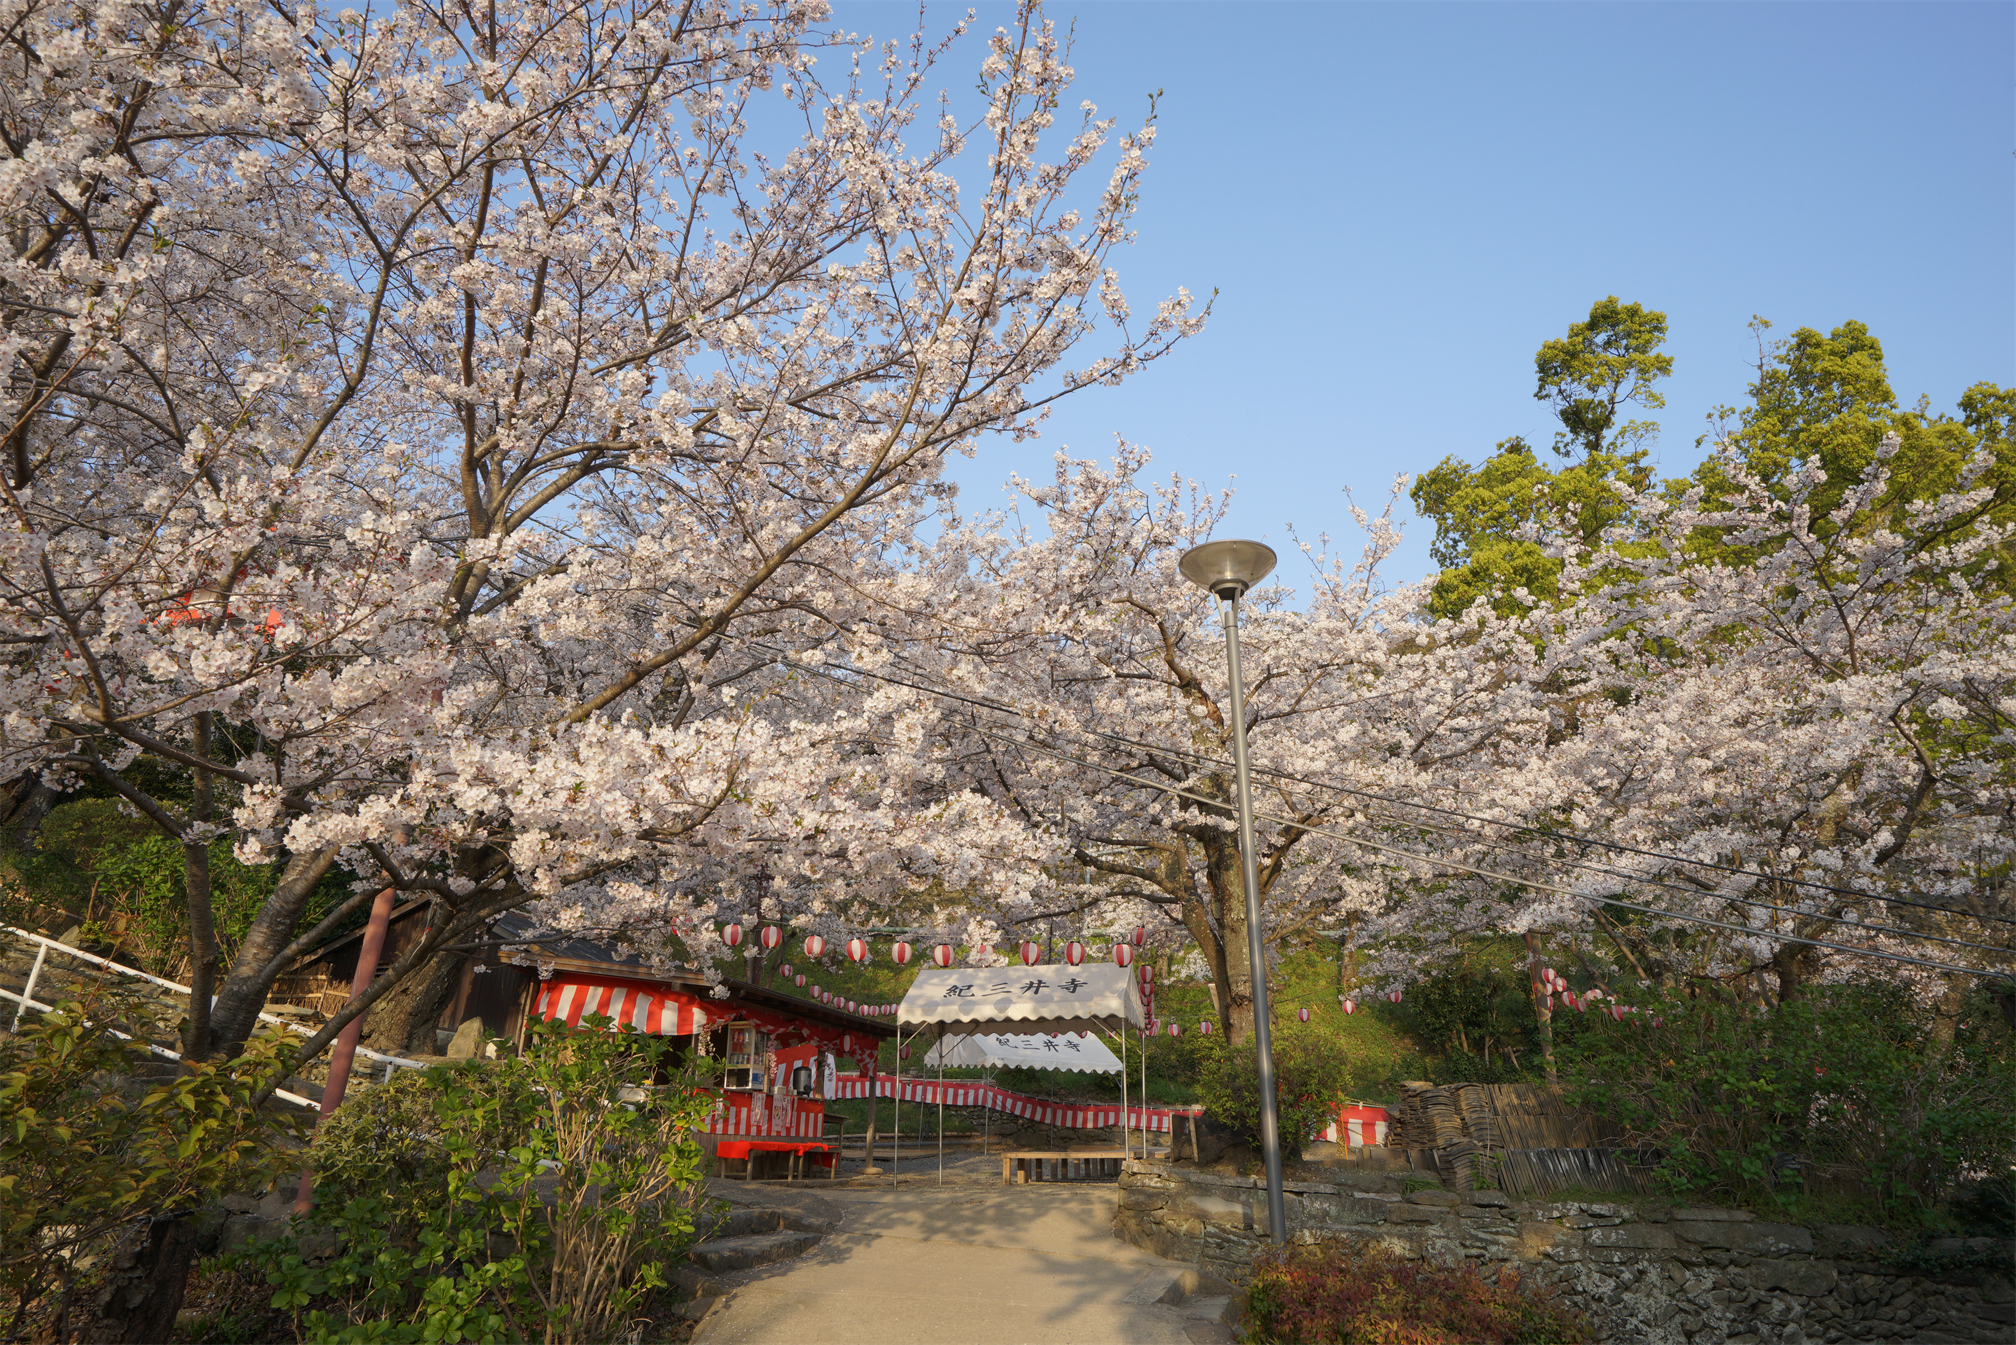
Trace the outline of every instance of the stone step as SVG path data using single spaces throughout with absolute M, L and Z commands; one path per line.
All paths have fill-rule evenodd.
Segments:
M 774 1263 L 804 1254 L 820 1242 L 822 1234 L 818 1232 L 782 1231 L 716 1238 L 695 1246 L 689 1256 L 692 1261 L 707 1272 L 721 1274 Z

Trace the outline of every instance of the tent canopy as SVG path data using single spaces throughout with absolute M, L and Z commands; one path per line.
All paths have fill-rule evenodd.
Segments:
M 1075 966 L 1048 964 L 1035 966 L 984 968 L 928 968 L 921 970 L 898 1008 L 898 1022 L 905 1027 L 934 1026 L 946 1035 L 999 1034 L 1004 1024 L 1023 1024 L 1046 1031 L 1083 1033 L 1098 1029 L 1116 1033 L 1124 1024 L 1139 1028 L 1145 1021 L 1135 976 L 1126 969 L 1108 964 Z
M 1015 1035 L 973 1034 L 950 1036 L 935 1044 L 925 1059 L 925 1067 L 970 1068 L 1008 1067 L 1083 1072 L 1118 1073 L 1123 1066 L 1106 1045 L 1091 1035 L 1065 1032 L 1057 1034 Z

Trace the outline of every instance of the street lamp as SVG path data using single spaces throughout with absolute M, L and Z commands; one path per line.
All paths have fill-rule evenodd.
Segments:
M 1252 814 L 1238 620 L 1238 600 L 1275 567 L 1277 555 L 1263 543 L 1241 540 L 1211 542 L 1188 550 L 1178 565 L 1185 578 L 1221 599 L 1228 660 L 1242 882 L 1244 890 L 1259 1079 L 1261 1136 L 1267 1179 L 1269 1226 L 1272 1239 L 1278 1245 L 1286 1243 L 1281 1153 L 1277 1120 L 1270 1015 Z

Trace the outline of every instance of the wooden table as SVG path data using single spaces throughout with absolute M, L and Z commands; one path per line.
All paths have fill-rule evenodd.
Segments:
M 1025 1184 L 1031 1181 L 1068 1180 L 1074 1177 L 1118 1176 L 1121 1162 L 1128 1158 L 1141 1156 L 1138 1150 L 1132 1151 L 1120 1146 L 1105 1147 L 1073 1146 L 1062 1150 L 1048 1149 L 1007 1150 L 1002 1153 L 1002 1184 Z

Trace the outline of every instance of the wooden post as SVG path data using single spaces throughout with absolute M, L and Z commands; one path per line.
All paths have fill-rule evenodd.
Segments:
M 370 913 L 360 947 L 350 995 L 352 1001 L 362 995 L 374 979 L 385 940 L 395 892 L 389 887 L 377 894 Z M 342 1102 L 366 1014 L 359 1014 L 342 1029 L 332 1046 L 329 1069 L 319 1106 L 318 1125 L 324 1124 Z M 313 1209 L 313 1167 L 303 1167 L 293 1208 L 296 1214 L 306 1214 Z

